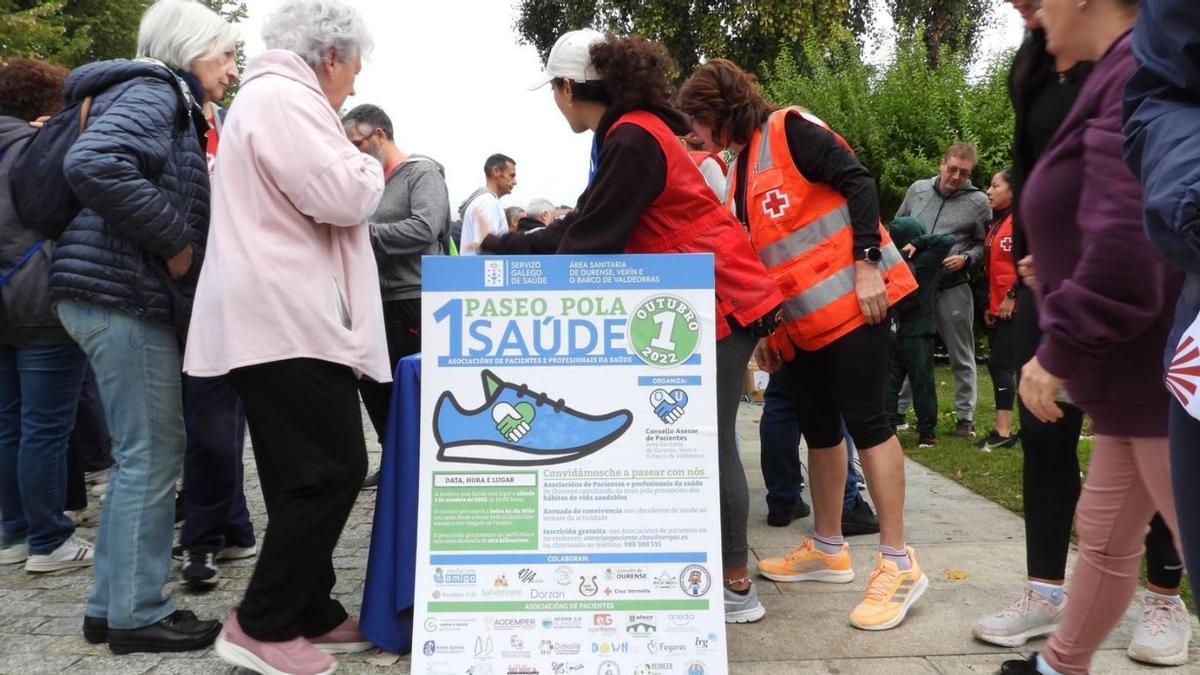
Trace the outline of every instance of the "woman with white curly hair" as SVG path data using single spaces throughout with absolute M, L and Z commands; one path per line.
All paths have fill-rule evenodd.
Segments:
M 366 650 L 370 646 L 340 603 L 330 596 L 336 580 L 331 559 L 368 465 L 356 382 L 363 374 L 378 382 L 391 381 L 377 271 L 366 224 L 383 194 L 382 166 L 347 141 L 337 111 L 354 91 L 354 82 L 372 42 L 360 13 L 340 0 L 283 0 L 266 20 L 262 33 L 267 50 L 250 60 L 224 130 L 214 172 L 213 211 L 206 263 L 201 272 L 184 363 L 189 375 L 208 377 L 226 374 L 244 403 L 269 521 L 256 567 L 240 606 L 232 613 L 216 643 L 216 652 L 224 661 L 261 673 L 329 674 L 338 664 L 329 654 Z

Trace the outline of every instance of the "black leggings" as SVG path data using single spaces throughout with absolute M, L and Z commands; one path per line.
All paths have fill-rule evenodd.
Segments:
M 1064 580 L 1072 525 L 1081 487 L 1078 447 L 1084 414 L 1076 407 L 1059 403 L 1065 414 L 1058 422 L 1047 424 L 1039 421 L 1021 405 L 1019 411 L 1024 462 L 1023 471 L 1024 513 L 1027 546 L 1027 572 L 1030 577 L 1049 580 Z M 1168 589 L 1179 587 L 1182 566 L 1170 532 L 1161 518 L 1156 513 L 1145 541 L 1149 583 Z M 1035 353 L 1040 337 L 1032 293 L 1023 289 L 1019 291 L 1018 304 L 1022 309 L 1011 323 L 1016 325 L 1016 352 L 1018 366 L 1027 362 Z
M 997 319 L 997 323 L 991 335 L 991 349 L 987 365 L 993 384 L 996 411 L 1012 411 L 1015 399 L 1015 357 L 1016 329 L 1014 320 Z

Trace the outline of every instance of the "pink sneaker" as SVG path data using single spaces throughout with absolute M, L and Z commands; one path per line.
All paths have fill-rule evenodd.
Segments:
M 327 654 L 347 654 L 363 652 L 375 646 L 360 632 L 358 623 L 352 618 L 347 618 L 344 622 L 329 632 L 321 636 L 309 639 L 310 643 L 317 649 Z
M 224 662 L 265 675 L 329 675 L 337 669 L 337 663 L 334 658 L 316 649 L 304 637 L 281 642 L 266 642 L 256 640 L 245 634 L 238 623 L 236 611 L 230 615 L 215 643 L 215 652 Z

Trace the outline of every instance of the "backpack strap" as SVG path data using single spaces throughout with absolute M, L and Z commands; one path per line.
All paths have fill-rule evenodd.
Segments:
M 83 134 L 86 128 L 91 105 L 93 100 L 93 96 L 88 96 L 83 99 L 80 110 L 79 131 L 79 135 Z

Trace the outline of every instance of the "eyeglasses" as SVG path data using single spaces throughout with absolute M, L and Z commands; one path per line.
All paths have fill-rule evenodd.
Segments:
M 365 149 L 365 145 L 375 133 L 376 129 L 371 129 L 367 134 L 358 139 L 350 138 L 349 139 L 360 151 Z

